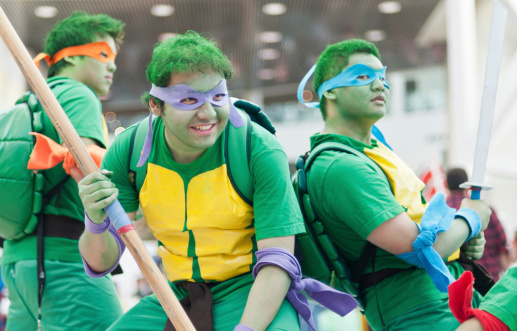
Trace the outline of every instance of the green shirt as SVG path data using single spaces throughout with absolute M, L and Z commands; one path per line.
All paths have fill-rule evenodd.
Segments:
M 517 267 L 509 268 L 503 276 L 486 295 L 481 302 L 479 309 L 486 311 L 497 317 L 511 329 L 509 330 L 517 330 L 517 295 L 516 291 L 517 285 Z
M 47 79 L 48 83 L 58 80 L 62 80 L 62 84 L 55 86 L 52 91 L 80 137 L 95 139 L 102 147 L 106 147 L 103 130 L 103 121 L 101 104 L 99 99 L 93 90 L 87 86 L 70 78 L 57 76 Z M 84 209 L 78 194 L 77 183 L 71 178 L 63 185 L 61 193 L 54 197 L 44 208 L 44 214 L 63 215 L 84 222 Z M 44 244 L 44 253 L 45 259 L 73 262 L 81 262 L 78 247 L 78 241 L 70 239 L 53 237 L 45 237 Z M 28 236 L 20 240 L 6 241 L 4 245 L 4 251 L 2 259 L 3 264 L 10 263 L 21 260 L 36 259 L 36 236 Z M 64 170 L 61 163 L 51 169 L 42 171 L 44 178 L 44 194 L 49 191 L 67 175 Z M 62 145 L 63 142 L 45 112 L 43 119 L 43 128 L 42 133 Z
M 293 235 L 304 231 L 303 221 L 291 185 L 286 156 L 277 140 L 260 126 L 252 124 L 250 167 L 240 171 L 250 171 L 254 186 L 253 209 L 237 196 L 227 174 L 224 153 L 224 132 L 217 140 L 201 157 L 189 164 L 180 164 L 175 161 L 164 139 L 164 124 L 158 117 L 153 128 L 153 145 L 148 161 L 147 176 L 139 193 L 131 184 L 128 175 L 128 153 L 133 127 L 119 134 L 108 150 L 101 167 L 115 172 L 112 179 L 119 190 L 119 200 L 127 213 L 136 211 L 140 202 L 147 223 L 154 235 L 164 246 L 159 250 L 169 280 L 174 281 L 187 279 L 196 281 L 211 280 L 222 281 L 250 271 L 255 262 L 256 240 Z
M 405 211 L 392 194 L 390 183 L 386 177 L 374 170 L 372 164 L 355 155 L 333 151 L 324 151 L 316 158 L 309 172 L 308 191 L 317 214 L 324 224 L 327 233 L 333 241 L 342 257 L 353 270 L 362 252 L 369 234 L 384 222 Z M 386 323 L 407 310 L 434 300 L 447 298 L 447 294 L 438 291 L 424 269 L 412 268 L 387 278 L 376 286 L 362 291 L 362 295 L 366 302 L 365 314 L 370 324 L 376 329 L 381 329 L 381 324 L 377 308 L 376 289 L 381 313 Z M 338 142 L 349 146 L 361 152 L 376 147 L 377 143 L 373 138 L 371 146 L 342 135 L 332 134 L 318 135 L 311 136 L 311 149 L 326 141 Z M 375 265 L 376 271 L 388 268 L 409 268 L 413 266 L 378 247 Z M 456 279 L 464 269 L 456 263 L 448 267 Z M 370 262 L 366 268 L 365 273 L 372 271 Z

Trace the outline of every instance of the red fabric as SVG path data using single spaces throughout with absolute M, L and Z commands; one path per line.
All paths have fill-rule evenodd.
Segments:
M 462 323 L 475 316 L 481 323 L 485 331 L 510 331 L 509 327 L 496 317 L 488 312 L 478 309 L 473 309 L 471 304 L 473 293 L 473 285 L 474 279 L 472 273 L 469 271 L 465 271 L 457 281 L 449 285 L 448 289 L 449 295 L 449 306 L 453 314 L 458 321 Z
M 135 230 L 134 226 L 131 224 L 129 225 L 124 226 L 117 230 L 118 234 L 121 234 L 126 233 L 132 230 Z
M 30 170 L 43 170 L 52 168 L 63 161 L 63 167 L 68 175 L 70 173 L 70 169 L 76 166 L 76 163 L 68 149 L 60 145 L 51 139 L 39 133 L 30 132 L 30 134 L 35 135 L 37 139 L 36 143 L 30 157 L 27 168 Z M 106 150 L 96 145 L 90 145 L 85 147 L 98 167 L 100 167 L 101 162 Z

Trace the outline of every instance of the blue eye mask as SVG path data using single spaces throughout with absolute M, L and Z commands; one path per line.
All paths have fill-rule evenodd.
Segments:
M 363 64 L 354 64 L 336 76 L 326 81 L 319 87 L 318 92 L 319 98 L 321 99 L 324 92 L 337 87 L 354 86 L 361 86 L 369 84 L 376 79 L 380 80 L 386 88 L 390 89 L 389 83 L 385 78 L 386 67 L 381 69 L 375 70 L 368 66 Z M 298 101 L 310 108 L 319 108 L 319 102 L 304 102 L 303 97 L 303 92 L 308 81 L 316 69 L 316 65 L 314 65 L 305 76 L 300 83 L 297 92 Z M 389 148 L 392 149 L 384 137 L 381 131 L 374 125 L 372 128 L 372 133 L 376 139 L 380 141 Z M 357 78 L 365 74 L 370 79 L 362 80 L 358 80 Z
M 320 99 L 323 97 L 324 92 L 338 87 L 353 86 L 363 86 L 372 83 L 374 80 L 379 79 L 387 89 L 390 89 L 389 83 L 385 78 L 386 67 L 381 69 L 375 70 L 368 66 L 363 64 L 354 64 L 336 76 L 324 82 L 319 88 L 317 92 Z M 297 95 L 300 102 L 311 108 L 319 108 L 319 102 L 313 102 L 305 103 L 303 100 L 303 91 L 307 82 L 314 72 L 316 68 L 315 64 L 302 80 L 299 86 Z M 369 79 L 357 79 L 361 76 L 367 76 Z

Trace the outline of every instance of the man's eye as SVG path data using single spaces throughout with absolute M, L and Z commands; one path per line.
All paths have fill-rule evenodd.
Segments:
M 109 57 L 108 56 L 107 52 L 101 52 L 100 55 L 105 58 Z
M 181 99 L 180 102 L 187 105 L 191 105 L 196 103 L 197 101 L 197 99 L 193 98 L 183 98 L 185 99 Z
M 356 78 L 360 80 L 365 80 L 369 79 L 369 76 L 367 75 L 361 75 Z
M 218 94 L 213 97 L 214 102 L 215 101 L 219 101 L 222 100 L 225 96 L 225 94 L 223 93 L 219 94 Z

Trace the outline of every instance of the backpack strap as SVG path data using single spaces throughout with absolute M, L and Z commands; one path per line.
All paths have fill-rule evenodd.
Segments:
M 251 120 L 247 113 L 236 107 L 238 113 L 246 124 L 236 129 L 229 121 L 225 131 L 224 152 L 227 168 L 227 173 L 232 185 L 240 197 L 249 205 L 253 206 L 253 197 L 254 187 L 249 165 L 251 156 Z
M 131 135 L 127 161 L 128 163 L 128 174 L 130 182 L 137 192 L 140 192 L 140 190 L 146 177 L 148 161 L 146 161 L 141 167 L 137 167 L 149 128 L 148 121 L 148 117 L 144 118 L 144 119 L 132 126 L 133 130 Z M 153 127 L 154 129 L 157 117 L 153 115 Z

